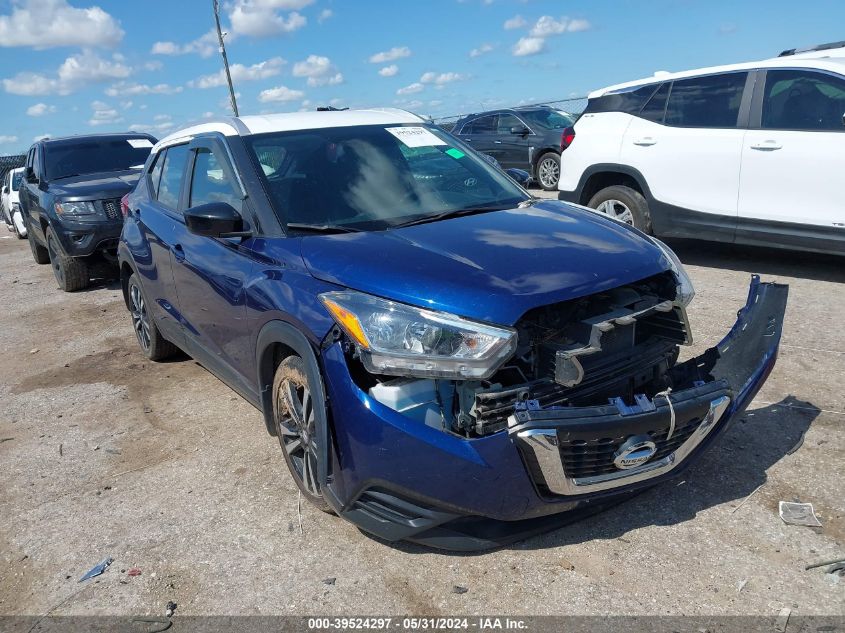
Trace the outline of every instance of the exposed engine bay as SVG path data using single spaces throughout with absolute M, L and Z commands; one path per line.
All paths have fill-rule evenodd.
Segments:
M 609 400 L 621 398 L 624 402 L 634 404 L 636 394 L 654 395 L 680 386 L 672 371 L 679 354 L 679 345 L 691 343 L 691 337 L 684 307 L 676 302 L 677 282 L 675 276 L 668 271 L 638 282 L 581 298 L 531 310 L 514 325 L 518 333 L 518 346 L 512 357 L 487 381 L 469 381 L 381 376 L 367 372 L 356 357 L 356 348 L 348 343 L 345 348 L 347 359 L 355 382 L 377 401 L 407 416 L 430 426 L 467 437 L 478 437 L 505 430 L 517 403 L 532 400 L 543 406 L 589 406 L 607 404 Z

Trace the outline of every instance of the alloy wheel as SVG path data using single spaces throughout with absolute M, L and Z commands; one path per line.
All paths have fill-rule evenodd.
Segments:
M 49 258 L 55 277 L 61 286 L 64 286 L 65 280 L 65 275 L 63 267 L 61 265 L 60 256 L 57 249 L 52 235 L 49 235 L 47 242 L 47 247 Z
M 144 299 L 139 287 L 133 284 L 129 287 L 130 309 L 133 327 L 140 345 L 145 352 L 149 352 L 151 341 L 149 318 Z
M 286 377 L 279 390 L 279 394 L 284 406 L 278 409 L 285 412 L 279 421 L 282 445 L 288 456 L 296 475 L 308 493 L 318 498 L 322 496 L 318 481 L 318 447 L 316 435 L 316 414 L 311 394 L 308 386 Z
M 540 162 L 538 170 L 538 177 L 541 184 L 545 187 L 555 187 L 558 183 L 560 176 L 560 166 L 557 160 L 553 158 L 546 158 Z
M 611 199 L 601 203 L 596 207 L 596 211 L 606 214 L 609 216 L 633 226 L 634 226 L 634 218 L 630 208 L 619 200 Z

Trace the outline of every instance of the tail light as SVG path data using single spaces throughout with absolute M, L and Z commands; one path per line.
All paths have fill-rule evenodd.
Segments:
M 120 204 L 121 213 L 124 218 L 128 217 L 130 209 L 129 210 L 128 198 L 129 194 L 125 194 L 121 199 Z
M 561 151 L 565 150 L 571 145 L 574 140 L 576 135 L 575 131 L 573 127 L 566 127 L 561 136 Z

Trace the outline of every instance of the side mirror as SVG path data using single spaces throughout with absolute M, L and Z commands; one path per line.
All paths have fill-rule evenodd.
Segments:
M 230 204 L 223 202 L 212 202 L 206 204 L 195 206 L 184 211 L 184 216 L 187 228 L 191 233 L 208 237 L 244 237 L 250 234 L 243 231 L 243 221 L 240 215 Z
M 515 126 L 510 129 L 511 134 L 525 137 L 530 133 L 529 129 L 523 126 Z
M 518 184 L 524 188 L 526 188 L 530 181 L 530 176 L 529 172 L 522 170 L 514 168 L 509 168 L 505 170 L 505 171 L 508 176 Z

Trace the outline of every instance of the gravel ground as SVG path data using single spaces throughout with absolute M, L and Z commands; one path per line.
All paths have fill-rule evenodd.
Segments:
M 639 614 L 756 614 L 773 616 L 788 607 L 794 615 L 845 615 L 845 584 L 819 570 L 804 571 L 805 563 L 845 555 L 845 458 L 843 369 L 845 358 L 845 270 L 843 259 L 693 243 L 673 243 L 699 290 L 690 312 L 696 343 L 685 355 L 712 345 L 728 330 L 745 298 L 750 272 L 792 286 L 779 364 L 746 415 L 688 473 L 685 481 L 664 485 L 581 523 L 496 551 L 474 555 L 449 555 L 410 545 L 389 546 L 368 537 L 346 522 L 302 504 L 300 531 L 296 492 L 275 440 L 266 435 L 260 414 L 188 357 L 151 365 L 138 352 L 117 284 L 109 282 L 75 294 L 59 293 L 49 267 L 34 265 L 26 243 L 4 234 L 0 236 L 0 454 L 4 479 L 0 499 L 0 614 L 162 614 L 168 600 L 179 604 L 179 614 Z M 813 502 L 823 528 L 785 526 L 777 515 L 778 500 Z M 80 585 L 76 579 L 106 555 L 116 560 L 98 581 Z M 123 572 L 135 566 L 143 573 L 133 578 Z

